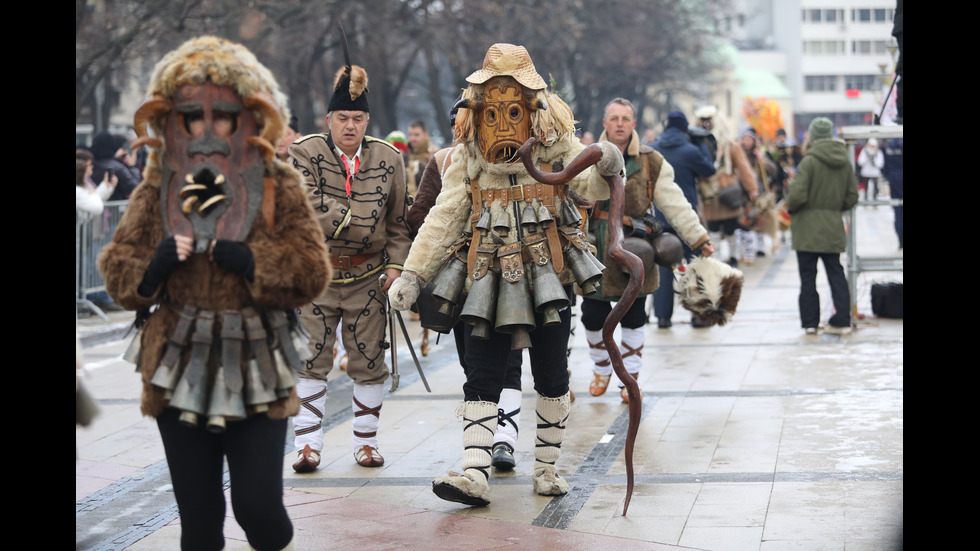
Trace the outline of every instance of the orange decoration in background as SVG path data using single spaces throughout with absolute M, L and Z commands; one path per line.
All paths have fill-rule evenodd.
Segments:
M 757 98 L 745 97 L 743 100 L 743 115 L 750 126 L 755 129 L 765 142 L 770 142 L 774 140 L 776 136 L 776 132 L 781 128 L 785 128 L 780 112 L 779 106 L 777 101 L 769 98 L 761 97 Z

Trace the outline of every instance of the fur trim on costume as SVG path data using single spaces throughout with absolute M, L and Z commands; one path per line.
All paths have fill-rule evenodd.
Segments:
M 213 36 L 202 36 L 189 40 L 163 57 L 154 68 L 146 95 L 159 94 L 166 98 L 172 98 L 180 86 L 187 84 L 203 84 L 207 79 L 220 86 L 231 86 L 243 99 L 260 92 L 270 93 L 278 108 L 282 125 L 290 119 L 287 97 L 280 89 L 272 73 L 244 46 Z M 157 137 L 164 135 L 163 128 L 164 115 L 150 123 Z M 256 111 L 259 123 L 264 124 L 260 112 Z
M 534 490 L 536 494 L 546 496 L 554 496 L 567 494 L 569 490 L 569 486 L 568 482 L 557 474 L 555 465 L 545 465 L 535 469 L 532 479 Z
M 725 325 L 735 313 L 742 289 L 744 277 L 742 272 L 722 262 L 706 257 L 696 257 L 684 267 L 684 272 L 678 280 L 676 287 L 683 307 L 697 315 L 701 320 L 712 324 Z

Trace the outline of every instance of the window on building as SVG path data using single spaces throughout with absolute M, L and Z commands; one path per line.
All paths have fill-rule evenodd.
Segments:
M 803 46 L 803 51 L 804 55 L 819 56 L 834 56 L 845 55 L 846 51 L 844 41 L 804 41 Z
M 808 92 L 834 92 L 837 88 L 837 77 L 830 75 L 817 75 L 813 76 L 805 76 L 805 90 Z
M 879 77 L 875 75 L 845 75 L 845 89 L 850 90 L 872 91 L 880 88 L 879 81 Z
M 859 23 L 867 23 L 871 22 L 871 9 L 852 9 L 851 21 Z
M 818 23 L 822 21 L 821 14 L 822 16 L 822 10 L 818 9 L 809 9 L 804 11 L 804 21 L 812 23 Z
M 873 9 L 873 22 L 887 22 L 891 20 L 887 18 L 887 14 L 888 10 L 881 8 L 883 9 Z

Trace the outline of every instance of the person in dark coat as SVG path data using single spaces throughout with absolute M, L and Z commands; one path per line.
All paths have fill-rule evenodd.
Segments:
M 93 157 L 93 181 L 102 181 L 106 172 L 110 172 L 110 176 L 118 176 L 118 183 L 108 201 L 127 200 L 140 181 L 138 170 L 123 163 L 119 158 L 127 153 L 124 146 L 126 139 L 113 134 L 108 131 L 102 131 L 94 136 L 91 150 Z
M 668 114 L 665 130 L 652 145 L 674 169 L 674 180 L 683 192 L 685 197 L 693 209 L 697 211 L 697 181 L 714 175 L 715 169 L 712 157 L 705 142 L 695 145 L 688 136 L 688 120 L 682 111 L 673 111 Z M 660 265 L 660 284 L 653 296 L 653 306 L 659 329 L 671 327 L 674 301 L 673 272 L 669 269 Z M 655 214 L 664 225 L 664 231 L 676 234 L 676 230 L 668 222 L 659 208 Z M 690 260 L 696 253 L 682 240 L 685 260 Z M 692 316 L 692 324 L 696 327 L 707 327 L 696 316 Z
M 833 137 L 833 124 L 828 118 L 818 117 L 809 125 L 807 146 L 795 176 L 788 188 L 787 206 L 792 218 L 791 227 L 793 248 L 797 253 L 801 283 L 799 302 L 801 323 L 807 334 L 817 334 L 820 317 L 820 300 L 816 287 L 817 263 L 822 260 L 830 286 L 835 311 L 828 321 L 827 332 L 844 333 L 850 332 L 850 294 L 847 280 L 840 262 L 840 254 L 846 251 L 846 235 L 842 214 L 855 206 L 858 200 L 857 180 L 845 143 Z

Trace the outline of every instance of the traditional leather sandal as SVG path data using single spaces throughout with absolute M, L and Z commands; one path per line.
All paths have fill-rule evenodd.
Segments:
M 611 378 L 611 375 L 601 375 L 597 373 L 594 373 L 594 379 L 589 386 L 589 391 L 592 396 L 600 396 L 605 393 Z
M 346 371 L 348 363 L 348 356 L 346 353 L 340 360 L 339 366 L 342 371 Z
M 361 466 L 366 467 L 378 467 L 384 465 L 384 459 L 378 451 L 377 448 L 374 448 L 368 445 L 365 445 L 355 451 L 354 455 L 357 463 Z
M 628 389 L 624 386 L 620 388 L 620 392 L 623 404 L 629 404 L 629 400 Z M 639 390 L 642 391 L 642 389 Z
M 314 472 L 317 468 L 320 462 L 320 454 L 317 450 L 312 450 L 310 446 L 306 445 L 303 450 L 298 451 L 298 459 L 292 466 L 297 473 L 307 473 Z

